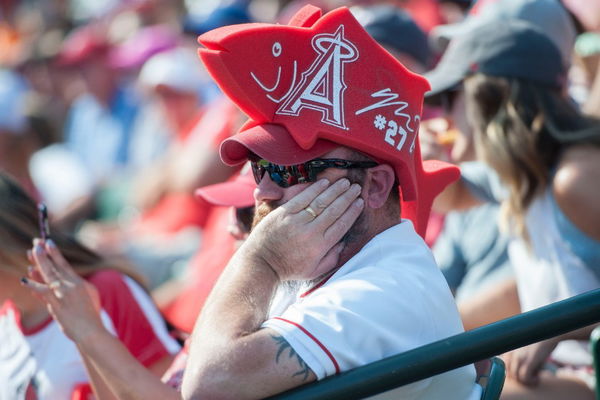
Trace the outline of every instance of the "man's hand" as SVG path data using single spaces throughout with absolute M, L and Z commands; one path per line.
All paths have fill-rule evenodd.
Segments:
M 539 373 L 552 352 L 559 342 L 555 337 L 548 340 L 532 344 L 532 345 L 517 349 L 504 355 L 504 360 L 506 364 L 507 373 L 510 377 L 527 386 L 536 386 L 539 382 Z
M 326 180 L 321 180 L 309 186 L 295 197 L 266 216 L 253 230 L 243 247 L 251 256 L 264 260 L 273 270 L 281 281 L 292 280 L 309 280 L 317 278 L 335 268 L 344 245 L 340 241 L 356 220 L 363 209 L 364 203 L 360 197 L 361 187 L 357 184 L 351 185 L 345 177 L 331 184 Z

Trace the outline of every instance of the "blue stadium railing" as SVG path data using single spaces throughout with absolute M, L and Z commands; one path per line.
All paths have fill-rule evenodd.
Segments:
M 269 398 L 280 400 L 342 400 L 361 399 L 444 372 L 457 368 L 540 341 L 600 322 L 600 289 L 589 292 L 524 313 L 391 357 L 289 391 Z

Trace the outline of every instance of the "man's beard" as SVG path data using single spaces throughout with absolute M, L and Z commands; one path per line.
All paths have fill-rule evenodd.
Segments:
M 264 202 L 255 207 L 255 211 L 252 223 L 252 230 L 272 211 L 278 207 L 279 207 L 279 204 L 272 202 Z
M 350 228 L 338 243 L 344 243 L 344 246 L 360 241 L 367 231 L 366 215 L 363 210 Z M 283 286 L 290 292 L 296 292 L 303 287 L 310 287 L 317 284 L 337 270 L 335 267 L 334 269 L 314 279 L 306 281 L 290 281 L 282 282 Z M 279 204 L 272 202 L 263 202 L 255 208 L 255 213 L 252 224 L 252 229 L 265 218 L 268 214 L 279 206 Z

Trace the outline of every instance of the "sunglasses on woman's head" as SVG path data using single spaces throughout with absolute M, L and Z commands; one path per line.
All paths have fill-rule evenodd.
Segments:
M 379 165 L 375 162 L 371 161 L 352 161 L 340 159 L 314 159 L 301 164 L 286 166 L 279 165 L 271 163 L 266 160 L 255 157 L 250 159 L 253 173 L 256 183 L 259 184 L 267 171 L 271 180 L 279 186 L 285 188 L 301 183 L 305 183 L 316 182 L 318 173 L 330 168 L 344 169 L 361 168 L 371 168 Z

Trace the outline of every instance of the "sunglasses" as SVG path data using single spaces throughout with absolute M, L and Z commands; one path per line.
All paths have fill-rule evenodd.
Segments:
M 267 171 L 272 181 L 282 188 L 286 188 L 297 184 L 315 182 L 319 173 L 329 168 L 345 169 L 360 168 L 366 169 L 374 167 L 378 165 L 375 161 L 352 161 L 340 159 L 314 159 L 301 164 L 287 166 L 277 165 L 257 157 L 250 159 L 254 178 L 258 185 Z

